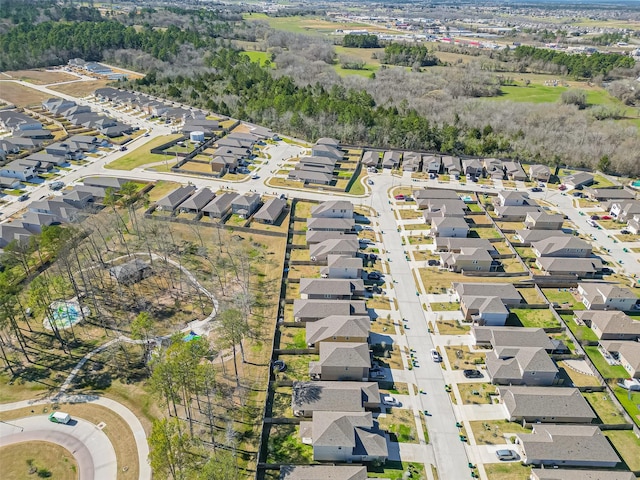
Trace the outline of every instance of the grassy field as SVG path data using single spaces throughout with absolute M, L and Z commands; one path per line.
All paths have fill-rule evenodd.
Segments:
M 333 33 L 338 29 L 366 29 L 372 32 L 399 33 L 399 31 L 366 24 L 351 22 L 333 22 L 316 17 L 304 16 L 272 17 L 261 13 L 246 13 L 242 15 L 246 21 L 266 21 L 270 27 L 279 30 L 294 33 L 301 33 L 311 35 L 321 35 Z
M 471 328 L 467 325 L 463 325 L 456 320 L 447 320 L 445 321 L 437 321 L 437 329 L 439 334 L 444 335 L 463 335 L 469 332 Z
M 70 480 L 79 478 L 77 463 L 71 453 L 63 447 L 52 443 L 39 441 L 31 441 L 5 446 L 0 449 L 0 465 L 2 465 L 2 475 L 4 479 L 25 480 L 32 478 L 46 478 Z M 35 470 L 31 474 L 29 470 Z
M 626 378 L 629 376 L 627 371 L 621 365 L 610 365 L 601 354 L 597 346 L 585 346 L 584 349 L 596 368 L 604 378 Z
M 551 312 L 546 309 L 512 309 L 511 314 L 516 316 L 522 325 L 523 327 L 540 328 L 544 328 L 559 327 L 560 325 Z
M 391 413 L 379 417 L 378 419 L 381 429 L 388 431 L 391 437 L 391 440 L 403 443 L 418 443 L 418 436 L 416 430 L 416 426 L 413 415 L 413 411 L 395 408 L 391 408 Z
M 81 81 L 59 85 L 54 85 L 49 87 L 50 89 L 61 93 L 78 97 L 83 97 L 93 93 L 96 89 L 105 87 L 110 81 L 101 78 L 100 80 L 85 81 Z
M 168 135 L 155 138 L 135 150 L 120 158 L 106 165 L 105 168 L 120 170 L 130 170 L 150 163 L 159 162 L 166 160 L 168 156 L 150 153 L 150 150 L 170 141 L 180 137 L 180 134 L 175 134 L 173 135 Z
M 267 60 L 271 61 L 271 54 L 267 52 L 255 51 L 245 51 L 241 54 L 248 57 L 252 62 L 256 62 L 260 64 L 260 65 L 264 65 Z
M 181 185 L 175 182 L 163 181 L 158 181 L 153 188 L 149 191 L 149 199 L 152 203 L 163 197 L 173 190 Z
M 459 383 L 458 387 L 463 404 L 467 405 L 472 404 L 491 404 L 493 399 L 488 395 L 495 395 L 497 392 L 497 388 L 493 385 L 485 383 Z
M 546 288 L 542 289 L 543 293 L 549 302 L 556 303 L 560 305 L 568 305 L 574 310 L 584 310 L 585 306 L 580 301 L 576 299 L 573 295 L 568 289 L 560 288 Z
M 480 445 L 496 445 L 506 443 L 504 437 L 505 434 L 509 436 L 520 433 L 530 433 L 531 430 L 523 428 L 519 423 L 513 422 L 509 422 L 506 420 L 494 420 L 490 421 L 473 421 L 469 422 L 477 444 Z
M 18 107 L 22 107 L 39 104 L 43 101 L 51 97 L 51 95 L 33 89 L 10 81 L 0 81 L 0 99 Z
M 600 419 L 603 424 L 622 424 L 627 423 L 624 418 L 615 405 L 608 394 L 605 392 L 598 392 L 586 393 L 586 392 L 581 395 L 586 399 Z
M 35 69 L 33 70 L 29 70 L 9 71 L 3 72 L 3 77 L 10 77 L 14 79 L 32 83 L 36 85 L 44 85 L 54 83 L 76 80 L 79 78 L 74 75 L 60 71 L 52 72 L 54 71 L 47 71 L 40 69 Z
M 524 466 L 519 463 L 496 463 L 494 464 L 488 464 L 484 465 L 484 468 L 489 480 L 528 480 L 530 477 L 532 466 Z
M 640 469 L 640 441 L 631 430 L 627 430 L 625 431 L 608 431 L 604 433 L 609 439 L 630 470 L 636 471 Z
M 616 396 L 633 420 L 636 425 L 640 426 L 640 392 L 630 392 L 618 386 L 613 386 L 613 390 Z

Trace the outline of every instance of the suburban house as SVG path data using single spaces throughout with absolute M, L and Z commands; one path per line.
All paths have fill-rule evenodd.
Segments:
M 380 404 L 380 394 L 377 382 L 357 382 L 345 381 L 341 382 L 321 381 L 303 382 L 299 381 L 293 383 L 291 407 L 295 416 L 300 417 L 312 417 L 313 413 L 322 411 L 333 412 L 359 412 L 379 408 Z
M 295 299 L 293 306 L 293 315 L 296 322 L 313 322 L 332 315 L 338 315 L 347 316 L 351 315 L 362 316 L 368 315 L 365 301 L 361 300 L 337 300 L 315 299 Z
M 26 244 L 31 236 L 33 235 L 33 232 L 25 227 L 19 220 L 0 224 L 0 248 L 4 248 L 14 240 L 21 244 Z
M 439 174 L 442 168 L 442 158 L 439 156 L 430 155 L 423 157 L 423 171 L 430 174 Z
M 182 133 L 188 135 L 192 132 L 200 131 L 204 133 L 206 137 L 211 137 L 214 131 L 218 130 L 219 126 L 219 122 L 217 120 L 197 119 L 192 118 L 185 121 L 182 127 Z
M 501 160 L 494 158 L 485 158 L 483 161 L 484 176 L 494 179 L 499 180 L 503 180 L 505 172 L 503 163 Z
M 431 232 L 434 237 L 467 237 L 470 229 L 464 218 L 456 217 L 437 217 L 432 219 L 432 227 Z
M 576 311 L 575 316 L 580 322 L 590 326 L 596 335 L 600 340 L 619 340 L 636 341 L 640 339 L 640 321 L 635 320 L 624 313 L 620 311 L 612 310 L 614 311 Z
M 579 172 L 572 175 L 566 176 L 562 178 L 562 183 L 575 189 L 581 189 L 594 183 L 594 177 L 591 173 L 583 172 Z
M 305 421 L 300 423 L 300 435 L 302 442 L 313 446 L 313 461 L 350 462 L 378 461 L 383 463 L 388 456 L 387 441 L 384 432 L 380 430 L 377 422 L 370 412 L 314 412 L 312 421 Z
M 618 359 L 620 363 L 627 371 L 632 378 L 640 378 L 640 343 L 636 342 L 620 342 L 621 344 L 617 351 Z
M 83 184 L 86 186 L 103 188 L 105 189 L 112 188 L 115 192 L 121 189 L 123 185 L 130 182 L 130 179 L 114 177 L 107 177 L 100 176 L 96 177 L 85 177 L 83 180 Z
M 312 379 L 328 381 L 359 381 L 364 382 L 368 381 L 371 364 L 371 357 L 368 344 L 363 342 L 361 343 L 349 342 L 320 342 L 319 353 L 320 357 L 319 361 L 309 362 L 309 372 Z
M 522 296 L 520 294 L 513 284 L 507 283 L 493 283 L 489 284 L 485 283 L 453 283 L 453 287 L 459 299 L 467 295 L 474 296 L 496 296 L 501 299 L 504 304 L 509 305 L 516 305 L 523 302 Z
M 205 187 L 205 188 L 199 190 L 186 200 L 180 204 L 180 211 L 187 213 L 200 213 L 205 206 L 212 200 L 215 198 L 215 194 L 209 188 Z
M 33 166 L 26 166 L 17 160 L 15 160 L 1 167 L 0 168 L 0 176 L 16 179 L 22 181 L 28 181 L 36 176 Z
M 421 171 L 422 167 L 422 155 L 418 153 L 414 152 L 405 152 L 403 156 L 403 160 L 402 169 L 403 171 L 416 172 Z
M 402 152 L 396 151 L 387 151 L 383 153 L 382 166 L 385 169 L 396 169 L 399 167 L 402 157 Z
M 520 206 L 528 204 L 528 195 L 522 192 L 514 191 L 508 190 L 510 191 L 501 190 L 498 194 L 498 201 L 500 206 Z
M 578 283 L 578 292 L 585 307 L 591 310 L 618 310 L 627 311 L 632 310 L 638 301 L 638 297 L 630 289 L 607 283 Z
M 45 152 L 55 156 L 62 157 L 68 160 L 77 160 L 83 158 L 83 152 L 79 146 L 73 142 L 67 141 L 61 142 L 54 143 L 45 147 Z
M 583 190 L 587 197 L 597 201 L 616 200 L 632 200 L 636 198 L 636 194 L 624 188 L 587 188 Z
M 557 237 L 566 235 L 563 231 L 559 230 L 550 233 L 546 230 L 517 230 L 515 235 L 517 242 L 521 243 L 524 246 L 528 246 L 532 243 L 537 241 L 546 239 L 551 235 Z
M 504 167 L 508 178 L 513 181 L 527 181 L 527 176 L 520 163 L 513 161 L 504 161 Z
M 531 423 L 590 423 L 597 417 L 588 403 L 577 388 L 559 387 L 550 387 L 514 386 L 504 387 L 500 386 L 498 390 L 503 404 L 507 412 L 507 419 L 512 422 Z
M 325 173 L 316 171 L 302 170 L 291 170 L 288 175 L 288 179 L 303 182 L 304 185 L 310 184 L 329 185 L 333 180 L 333 175 L 329 173 Z
M 460 307 L 465 320 L 470 320 L 479 325 L 498 326 L 504 326 L 509 315 L 509 311 L 502 300 L 496 296 L 480 296 L 466 295 L 460 298 Z
M 260 195 L 256 193 L 247 193 L 244 195 L 239 195 L 233 199 L 231 206 L 232 208 L 232 213 L 237 215 L 245 219 L 250 217 L 256 210 L 259 206 L 261 201 Z
M 531 247 L 537 257 L 563 257 L 584 258 L 592 256 L 592 249 L 591 244 L 575 236 L 563 235 L 558 237 L 552 236 L 532 243 Z
M 548 166 L 544 165 L 536 164 L 529 166 L 529 176 L 533 182 L 535 181 L 547 183 L 551 175 L 551 172 Z
M 64 202 L 80 210 L 86 208 L 94 202 L 94 196 L 89 192 L 84 191 L 80 190 L 72 189 L 71 190 L 63 191 L 61 199 Z
M 459 253 L 444 252 L 440 253 L 440 262 L 442 266 L 454 272 L 475 271 L 490 272 L 493 267 L 493 258 L 489 252 L 481 248 L 467 247 L 463 247 Z
M 43 126 L 41 122 L 38 121 L 26 114 L 12 109 L 5 110 L 0 110 L 0 125 L 5 130 L 12 132 L 31 130 L 42 130 Z
M 478 159 L 462 159 L 462 165 L 463 173 L 471 177 L 478 177 L 482 176 L 483 170 L 483 166 L 482 162 Z
M 238 195 L 237 193 L 226 192 L 218 195 L 204 207 L 202 209 L 203 213 L 213 218 L 222 218 L 226 216 L 231 210 L 232 203 Z
M 110 275 L 116 279 L 119 284 L 130 285 L 138 282 L 148 277 L 152 274 L 151 266 L 138 258 L 124 264 L 112 267 L 109 269 Z
M 623 222 L 628 221 L 634 217 L 634 215 L 640 215 L 640 200 L 624 200 L 622 201 L 615 201 L 611 203 L 610 210 L 610 214 L 615 217 L 618 221 Z
M 358 251 L 359 247 L 359 242 L 357 238 L 349 238 L 347 239 L 331 239 L 311 245 L 309 251 L 311 260 L 315 262 L 322 262 L 326 261 L 329 255 L 345 255 L 354 257 Z
M 367 470 L 365 466 L 345 465 L 282 465 L 280 468 L 280 480 L 367 480 Z
M 564 221 L 563 215 L 557 214 L 548 214 L 543 211 L 533 211 L 528 213 L 527 211 L 524 222 L 525 228 L 531 230 L 556 230 L 561 231 Z
M 516 434 L 516 442 L 521 446 L 523 454 L 523 464 L 530 465 L 592 467 L 613 468 L 619 463 L 620 459 L 598 426 L 576 425 L 547 425 L 535 424 L 531 434 Z
M 19 179 L 5 176 L 0 173 L 0 188 L 13 189 L 19 188 L 21 182 Z
M 632 472 L 619 470 L 613 471 L 596 470 L 590 469 L 586 470 L 582 469 L 577 469 L 533 468 L 531 471 L 530 480 L 636 480 L 635 476 Z
M 463 172 L 462 167 L 461 161 L 459 157 L 449 156 L 448 155 L 442 157 L 443 170 L 450 175 L 459 175 Z
M 344 153 L 339 149 L 335 147 L 328 145 L 314 145 L 312 148 L 312 156 L 317 157 L 325 157 L 330 159 L 334 161 L 334 163 L 342 160 Z
M 158 210 L 169 211 L 175 211 L 181 203 L 183 203 L 196 189 L 196 187 L 192 185 L 188 185 L 179 187 L 168 194 L 164 197 L 158 200 L 156 204 Z
M 537 258 L 535 263 L 537 268 L 544 272 L 545 275 L 570 276 L 577 278 L 593 278 L 601 274 L 603 267 L 602 261 L 598 258 L 551 257 L 545 256 Z
M 556 349 L 556 345 L 553 341 L 542 328 L 512 327 L 472 326 L 471 333 L 475 346 L 487 348 L 511 347 L 527 347 L 542 348 L 550 354 Z
M 364 166 L 369 167 L 377 168 L 380 160 L 380 156 L 379 152 L 371 151 L 365 151 L 362 157 L 361 162 Z
M 319 217 L 313 218 L 314 217 L 307 219 L 307 231 L 332 231 L 347 232 L 354 229 L 355 221 L 353 218 L 333 218 Z
M 519 222 L 525 220 L 527 214 L 534 212 L 538 212 L 542 210 L 539 206 L 535 205 L 521 205 L 517 206 L 498 206 L 495 208 L 495 212 L 500 219 L 506 221 Z
M 354 257 L 332 254 L 327 255 L 327 266 L 321 270 L 321 276 L 327 278 L 358 279 L 362 277 L 363 265 L 363 259 L 359 257 Z
M 369 316 L 332 315 L 313 322 L 306 323 L 306 341 L 308 346 L 319 351 L 319 344 L 324 341 L 333 342 L 344 342 L 367 343 L 371 327 L 371 320 Z
M 336 200 L 332 201 L 325 201 L 316 206 L 311 209 L 311 217 L 316 218 L 353 218 L 354 208 L 352 202 L 345 200 Z
M 219 178 L 220 177 L 224 176 L 227 172 L 234 173 L 238 166 L 238 161 L 236 157 L 232 155 L 224 154 L 214 154 L 212 158 L 209 163 L 212 173 L 216 174 Z
M 460 199 L 459 195 L 453 190 L 444 189 L 428 188 L 424 188 L 413 191 L 413 195 L 414 199 L 418 200 L 425 199 L 423 200 L 438 199 L 451 199 L 453 200 Z M 424 208 L 423 206 L 418 208 Z
M 430 222 L 433 217 L 464 217 L 468 212 L 468 207 L 461 199 L 430 199 L 426 200 L 422 199 L 418 208 L 427 208 L 423 215 L 426 221 Z
M 323 242 L 329 240 L 352 239 L 356 239 L 358 234 L 354 231 L 346 231 L 324 230 L 308 230 L 305 232 L 306 242 L 309 246 Z
M 301 278 L 299 286 L 299 291 L 301 299 L 328 299 L 349 300 L 354 296 L 360 296 L 364 295 L 364 282 L 360 279 L 355 280 L 345 279 L 315 278 Z
M 287 207 L 287 203 L 286 200 L 276 197 L 269 200 L 260 208 L 253 218 L 258 222 L 265 224 L 276 224 L 278 220 Z
M 465 248 L 474 248 L 486 250 L 493 256 L 498 255 L 498 252 L 488 239 L 474 238 L 439 237 L 435 237 L 435 252 L 448 252 L 459 253 Z
M 510 385 L 545 386 L 553 385 L 558 373 L 558 369 L 547 353 L 544 348 L 534 347 L 517 347 L 505 346 L 496 348 L 486 354 L 486 370 L 493 384 Z

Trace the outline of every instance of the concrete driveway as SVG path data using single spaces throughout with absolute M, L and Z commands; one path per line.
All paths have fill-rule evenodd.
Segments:
M 114 480 L 117 476 L 117 464 L 115 451 L 107 436 L 93 424 L 81 419 L 74 419 L 67 425 L 52 423 L 48 419 L 46 414 L 32 417 L 21 418 L 7 423 L 0 423 L 0 447 L 22 442 L 37 441 L 43 441 L 57 444 L 68 450 L 74 457 L 78 463 L 79 469 L 79 478 L 83 480 Z

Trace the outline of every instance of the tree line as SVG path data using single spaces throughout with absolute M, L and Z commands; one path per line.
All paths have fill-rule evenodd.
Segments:
M 371 34 L 361 35 L 355 34 L 348 34 L 343 37 L 342 44 L 344 47 L 353 48 L 376 48 L 380 47 L 377 35 Z
M 606 54 L 597 52 L 589 55 L 583 54 L 569 54 L 549 49 L 544 49 L 528 46 L 518 46 L 513 52 L 513 56 L 518 60 L 522 62 L 529 62 L 539 60 L 552 63 L 566 68 L 568 74 L 576 78 L 590 78 L 600 75 L 606 75 L 615 68 L 632 68 L 636 62 L 631 57 L 619 54 L 612 53 Z
M 416 66 L 421 67 L 437 65 L 439 62 L 436 56 L 430 52 L 426 46 L 420 45 L 413 45 L 402 43 L 391 43 L 384 48 L 384 55 L 381 60 L 381 63 L 386 64 L 412 67 Z

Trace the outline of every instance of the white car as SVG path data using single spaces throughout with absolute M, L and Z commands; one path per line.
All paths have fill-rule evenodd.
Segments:
M 431 349 L 430 353 L 433 360 L 433 361 L 437 363 L 442 362 L 442 358 L 438 351 L 435 349 Z
M 385 405 L 392 406 L 398 406 L 399 404 L 398 400 L 394 397 L 390 395 L 385 395 L 382 400 Z

